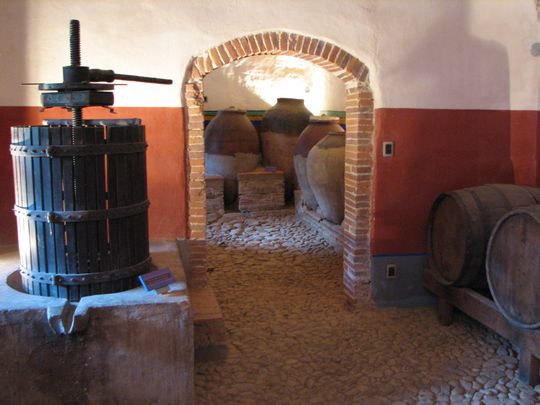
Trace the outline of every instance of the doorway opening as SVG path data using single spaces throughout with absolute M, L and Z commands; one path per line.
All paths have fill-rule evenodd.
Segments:
M 210 49 L 200 56 L 193 59 L 186 76 L 183 94 L 187 111 L 186 123 L 187 175 L 187 213 L 188 239 L 191 253 L 192 285 L 204 285 L 206 281 L 207 262 L 206 241 L 206 197 L 204 147 L 204 101 L 203 78 L 212 71 L 236 60 L 259 55 L 286 55 L 304 59 L 333 73 L 345 83 L 346 95 L 345 109 L 346 114 L 345 173 L 345 209 L 343 225 L 343 284 L 347 300 L 352 303 L 357 301 L 362 290 L 361 286 L 370 281 L 370 251 L 372 158 L 373 127 L 373 97 L 369 84 L 367 67 L 355 57 L 332 43 L 298 34 L 283 32 L 265 32 L 237 38 Z

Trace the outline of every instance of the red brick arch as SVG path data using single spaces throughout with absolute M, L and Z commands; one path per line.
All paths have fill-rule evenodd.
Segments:
M 191 250 L 192 274 L 193 285 L 203 285 L 206 279 L 206 211 L 204 169 L 204 155 L 203 78 L 212 71 L 235 60 L 258 55 L 289 55 L 307 60 L 333 73 L 346 84 L 346 126 L 345 198 L 344 243 L 344 270 L 343 277 L 346 297 L 353 302 L 359 298 L 360 285 L 370 280 L 370 248 L 373 130 L 373 98 L 369 83 L 368 69 L 361 61 L 341 48 L 327 41 L 298 34 L 274 31 L 249 35 L 234 39 L 212 48 L 192 60 L 187 72 L 183 90 L 187 112 L 187 138 L 186 142 L 188 199 L 188 237 Z

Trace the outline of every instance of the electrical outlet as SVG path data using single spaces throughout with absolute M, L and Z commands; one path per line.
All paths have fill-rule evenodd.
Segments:
M 394 151 L 395 147 L 394 146 L 394 142 L 390 141 L 387 141 L 383 142 L 383 157 L 390 157 L 394 155 Z
M 386 267 L 386 278 L 395 278 L 396 276 L 397 270 L 397 266 L 394 264 L 388 264 Z

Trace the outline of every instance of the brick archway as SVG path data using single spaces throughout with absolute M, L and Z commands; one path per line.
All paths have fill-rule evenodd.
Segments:
M 345 194 L 344 245 L 344 264 L 343 281 L 347 299 L 354 303 L 359 298 L 360 286 L 370 281 L 370 250 L 371 210 L 373 131 L 373 96 L 369 86 L 368 69 L 362 62 L 341 48 L 329 42 L 298 34 L 283 32 L 265 32 L 237 38 L 210 49 L 200 56 L 193 58 L 187 72 L 183 89 L 187 112 L 186 167 L 188 191 L 187 200 L 187 221 L 190 252 L 192 285 L 196 287 L 206 284 L 206 205 L 204 171 L 204 153 L 203 78 L 212 71 L 235 60 L 258 55 L 287 55 L 302 58 L 330 71 L 346 84 L 346 105 Z

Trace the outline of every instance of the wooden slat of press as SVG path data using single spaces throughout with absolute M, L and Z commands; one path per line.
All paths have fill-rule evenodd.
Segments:
M 104 155 L 99 155 L 96 159 L 96 185 L 97 209 L 104 209 L 108 207 L 107 198 L 107 186 L 108 158 Z M 108 220 L 103 220 L 98 222 L 98 230 L 100 262 L 101 271 L 111 271 L 110 240 Z M 96 143 L 104 145 L 107 133 L 105 127 L 101 127 L 99 133 L 96 137 Z M 99 283 L 99 291 L 102 293 L 106 293 L 111 292 L 110 283 Z
M 18 242 L 21 244 L 24 258 L 24 267 L 27 269 L 31 269 L 31 265 L 30 242 L 29 243 L 30 231 L 28 225 L 28 221 L 26 218 L 20 217 L 21 225 L 21 230 L 22 239 Z M 20 177 L 20 190 L 19 205 L 26 208 L 27 204 L 26 180 L 25 157 L 19 155 L 18 162 Z M 24 133 L 26 128 L 20 127 L 17 133 L 17 145 L 24 145 Z M 26 292 L 33 293 L 33 283 L 30 281 L 25 281 Z
M 121 207 L 129 204 L 129 179 L 133 174 L 129 173 L 129 168 L 127 163 L 128 155 L 124 154 L 117 154 L 116 181 L 117 185 L 116 191 L 118 207 Z M 119 267 L 122 268 L 129 265 L 129 254 L 131 252 L 128 223 L 129 218 L 123 217 L 118 219 L 119 240 L 120 244 L 119 251 Z M 126 143 L 128 139 L 128 127 L 123 126 L 121 127 L 116 127 L 117 134 L 119 143 Z M 124 280 L 117 280 L 115 283 L 115 287 L 116 291 L 120 291 L 125 287 Z
M 41 158 L 39 161 L 41 171 L 42 187 L 42 209 L 48 211 L 53 210 L 53 187 L 51 165 L 52 167 L 52 158 Z M 45 247 L 46 267 L 48 273 L 55 273 L 57 272 L 54 225 L 51 223 L 43 223 L 43 236 L 45 240 Z M 39 131 L 39 144 L 46 146 L 51 144 L 51 128 L 47 127 L 41 127 Z M 56 297 L 58 296 L 58 288 L 53 286 L 48 286 L 48 295 Z
M 118 207 L 117 192 L 117 165 L 118 155 L 113 154 L 108 156 L 107 161 L 107 185 L 108 207 L 113 208 Z M 111 271 L 119 268 L 119 249 L 121 248 L 119 238 L 119 227 L 117 218 L 109 221 L 110 258 L 110 269 Z M 115 127 L 107 127 L 107 143 L 117 143 L 117 132 Z M 114 282 L 104 283 L 107 284 L 107 291 L 114 292 Z
M 22 242 L 25 260 L 25 269 L 31 269 L 32 265 L 30 245 L 30 230 L 28 218 L 21 218 L 23 239 Z M 21 156 L 19 159 L 20 185 L 21 189 L 20 200 L 20 206 L 26 208 L 28 199 L 27 194 L 26 169 L 26 158 Z M 18 143 L 21 145 L 25 145 L 25 133 L 28 128 L 20 128 L 18 134 Z M 28 279 L 26 282 L 26 290 L 33 295 L 34 292 L 34 283 Z
M 22 207 L 22 194 L 23 194 L 21 182 L 21 156 L 12 156 L 13 167 L 15 188 L 15 204 Z M 21 266 L 25 267 L 27 266 L 26 253 L 23 242 L 25 239 L 25 235 L 23 222 L 19 216 L 16 216 L 19 246 L 20 260 Z M 20 142 L 20 131 L 23 130 L 19 127 L 11 127 L 11 143 L 17 146 Z M 23 289 L 27 290 L 28 286 L 25 279 L 23 279 Z
M 26 264 L 26 268 L 30 270 L 32 269 L 32 256 L 30 246 L 30 238 L 31 236 L 29 223 L 28 219 L 23 217 L 21 219 L 23 230 L 24 239 L 23 240 L 23 244 L 25 252 Z M 19 159 L 21 179 L 21 207 L 27 208 L 28 204 L 27 182 L 26 178 L 27 174 L 26 169 L 26 157 L 20 157 Z M 19 134 L 19 145 L 25 145 L 25 134 L 29 132 L 29 128 L 25 127 L 20 129 Z M 34 295 L 34 282 L 27 280 L 27 291 Z
M 76 156 L 74 160 L 75 201 L 75 210 L 86 210 L 86 199 L 87 187 L 85 165 L 85 157 Z M 87 232 L 88 226 L 88 222 L 77 222 L 75 226 L 76 231 L 78 263 L 78 273 L 86 273 L 91 272 L 88 266 L 88 237 Z M 73 140 L 74 145 L 79 145 L 87 143 L 88 131 L 86 128 L 79 128 Z M 88 285 L 80 285 L 79 288 L 80 297 L 89 295 L 89 289 Z
M 135 168 L 134 169 L 136 175 L 133 189 L 135 202 L 142 202 L 146 200 L 144 189 L 146 188 L 146 183 L 144 179 L 145 173 L 143 173 L 144 167 L 144 161 L 145 151 L 134 154 L 134 159 L 133 159 Z M 146 258 L 144 247 L 146 243 L 144 231 L 146 213 L 142 213 L 133 217 L 133 221 L 135 222 L 135 239 L 134 250 L 135 262 L 140 262 Z M 138 126 L 134 128 L 135 134 L 134 142 L 144 142 L 144 126 Z M 132 279 L 132 287 L 138 286 L 139 283 L 136 277 Z
M 148 257 L 148 216 L 147 211 L 138 216 L 139 231 L 138 234 L 139 241 L 138 242 L 138 261 L 142 261 Z M 144 151 L 137 154 L 138 179 L 137 186 L 137 197 L 138 201 L 143 201 L 147 200 L 146 165 L 146 152 Z M 138 142 L 145 142 L 145 127 L 141 125 L 138 128 Z
M 123 250 L 120 256 L 124 263 L 122 267 L 130 266 L 133 262 L 133 232 L 131 223 L 133 216 L 122 217 L 122 221 L 120 237 L 122 238 L 122 244 Z M 128 154 L 122 154 L 121 157 L 120 164 L 124 173 L 124 181 L 122 181 L 122 186 L 118 191 L 121 193 L 119 198 L 124 206 L 131 204 L 131 183 L 133 182 L 134 174 L 131 170 L 131 160 L 134 154 L 130 153 Z M 132 135 L 131 126 L 126 126 L 122 128 L 122 139 L 123 143 L 132 143 L 131 139 Z M 118 284 L 120 289 L 125 290 L 129 288 L 129 279 L 120 279 Z
M 126 166 L 126 172 L 131 174 L 128 182 L 126 182 L 126 198 L 125 202 L 127 206 L 138 202 L 135 193 L 135 184 L 140 180 L 137 176 L 136 169 L 136 154 L 125 154 Z M 137 248 L 136 244 L 137 238 L 137 216 L 132 215 L 125 218 L 126 225 L 128 246 L 127 253 L 127 265 L 132 265 L 137 263 Z M 133 143 L 137 140 L 137 126 L 128 126 L 126 129 L 126 142 Z M 122 280 L 124 289 L 128 289 L 132 287 L 132 277 Z
M 50 175 L 52 182 L 52 210 L 59 211 L 63 210 L 62 164 L 62 158 L 53 158 L 49 160 Z M 64 223 L 53 223 L 54 241 L 56 265 L 55 273 L 66 273 L 66 260 L 65 237 L 64 233 L 65 227 Z M 62 133 L 60 127 L 50 127 L 50 145 L 62 145 Z M 67 289 L 64 287 L 56 287 L 56 293 L 58 297 L 67 298 Z
M 139 214 L 132 217 L 132 223 L 133 263 L 139 263 L 142 259 L 142 247 L 143 247 L 141 239 L 142 223 L 141 224 L 142 216 L 143 215 Z M 133 155 L 131 162 L 131 170 L 134 174 L 133 178 L 134 180 L 131 185 L 132 187 L 132 199 L 133 203 L 139 203 L 143 200 L 141 196 L 141 183 L 142 179 L 140 176 L 140 152 Z M 132 131 L 133 135 L 132 142 L 140 142 L 140 126 L 133 126 Z
M 85 199 L 85 209 L 91 211 L 95 211 L 97 206 L 96 197 L 97 190 L 96 185 L 96 155 L 84 156 L 83 164 L 84 163 L 83 169 L 86 177 Z M 87 254 L 88 268 L 87 272 L 99 272 L 98 263 L 98 221 L 86 221 L 87 243 Z M 95 127 L 90 127 L 85 129 L 84 144 L 96 144 L 96 133 L 99 129 Z M 88 284 L 88 294 L 92 295 L 97 293 L 96 285 Z
M 133 215 L 127 218 L 128 222 L 128 227 L 130 235 L 130 242 L 129 261 L 130 265 L 138 263 L 138 237 L 139 215 Z M 141 201 L 137 197 L 137 188 L 140 181 L 140 177 L 138 177 L 137 168 L 137 153 L 127 155 L 128 159 L 128 171 L 135 174 L 131 176 L 129 186 L 129 204 L 139 203 Z M 129 142 L 135 143 L 138 139 L 138 126 L 129 126 Z M 126 285 L 126 289 L 133 288 L 133 276 L 125 280 Z
M 73 158 L 69 156 L 62 158 L 62 167 L 64 186 L 64 210 L 74 210 L 75 205 L 74 176 Z M 66 273 L 70 274 L 78 272 L 77 259 L 77 249 L 76 226 L 74 223 L 65 223 L 66 231 L 65 236 L 67 256 L 66 263 Z M 71 127 L 67 126 L 62 128 L 62 144 L 67 145 L 71 145 Z M 67 295 L 69 300 L 75 301 L 79 301 L 79 288 L 75 286 L 76 287 L 66 287 Z
M 32 162 L 34 189 L 34 209 L 39 210 L 44 210 L 44 203 L 43 201 L 45 189 L 49 188 L 49 184 L 44 184 L 42 174 L 41 165 L 43 158 L 34 158 L 30 161 Z M 38 270 L 41 272 L 47 272 L 48 267 L 47 252 L 47 245 L 46 224 L 40 221 L 36 221 L 34 224 L 36 230 L 36 234 L 38 263 Z M 31 128 L 31 144 L 36 146 L 41 143 L 41 133 L 44 128 L 39 126 L 35 126 Z M 48 284 L 39 283 L 40 295 L 49 296 L 50 293 Z
M 147 212 L 139 214 L 133 220 L 137 222 L 137 239 L 136 243 L 137 255 L 137 262 L 140 262 L 148 257 L 148 219 Z M 139 202 L 147 200 L 146 185 L 146 155 L 144 151 L 136 154 L 135 160 L 137 168 L 136 170 L 137 176 L 136 189 L 136 200 Z M 137 135 L 136 142 L 145 142 L 145 129 L 142 125 L 137 127 Z M 137 279 L 133 280 L 138 284 Z
M 109 271 L 108 242 L 107 229 L 107 220 L 101 220 L 96 223 L 97 231 L 97 246 L 99 259 L 98 267 L 100 272 L 104 272 Z M 96 189 L 96 209 L 100 210 L 107 208 L 106 204 L 105 167 L 105 159 L 104 155 L 97 155 L 95 158 L 96 165 L 95 169 Z M 95 144 L 104 144 L 105 128 L 100 126 L 95 135 Z M 107 286 L 102 283 L 98 283 L 93 287 L 95 293 L 105 293 Z
M 142 194 L 144 200 L 148 200 L 147 185 L 147 172 L 146 155 L 146 151 L 140 154 L 141 164 L 141 183 L 143 187 Z M 144 213 L 143 244 L 144 258 L 149 257 L 149 237 L 148 212 Z M 141 141 L 146 141 L 145 127 L 141 125 Z
M 33 172 L 33 159 L 29 157 L 24 157 L 26 192 L 26 202 L 25 207 L 28 209 L 35 209 L 34 183 Z M 30 250 L 30 262 L 31 264 L 30 269 L 34 271 L 39 271 L 39 262 L 37 242 L 37 235 L 35 223 L 27 218 L 26 220 L 29 231 L 29 239 L 28 247 Z M 32 131 L 31 127 L 26 127 L 24 133 L 24 144 L 31 147 L 32 141 Z M 42 295 L 40 283 L 34 281 L 32 288 L 37 294 Z

